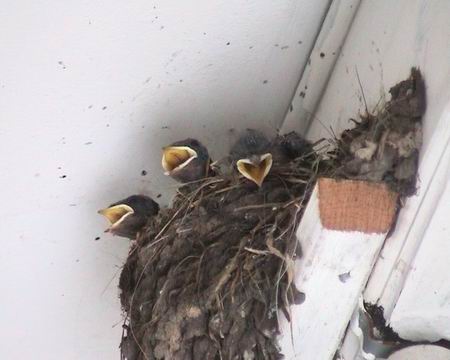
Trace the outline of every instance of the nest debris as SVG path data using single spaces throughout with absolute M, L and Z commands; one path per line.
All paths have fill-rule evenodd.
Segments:
M 352 120 L 357 124 L 354 128 L 344 131 L 337 142 L 335 163 L 336 171 L 333 175 L 338 178 L 354 179 L 386 183 L 390 189 L 398 193 L 402 196 L 411 196 L 416 192 L 417 170 L 420 150 L 422 143 L 422 118 L 426 108 L 425 85 L 419 69 L 412 68 L 410 77 L 406 80 L 402 81 L 390 89 L 391 99 L 373 114 L 367 112 L 359 121 Z
M 318 176 L 386 182 L 402 195 L 409 195 L 415 191 L 418 151 L 420 146 L 421 118 L 425 108 L 423 81 L 418 70 L 413 69 L 410 78 L 391 88 L 392 99 L 376 114 L 365 114 L 352 130 L 345 131 L 339 140 L 331 141 L 332 146 L 274 166 L 260 190 L 239 177 L 218 174 L 180 188 L 171 208 L 161 210 L 157 217 L 151 218 L 131 248 L 119 280 L 121 304 L 127 316 L 121 346 L 122 359 L 136 360 L 275 359 L 283 358 L 275 340 L 279 332 L 278 314 L 280 309 L 289 321 L 289 305 L 304 301 L 304 295 L 297 290 L 294 284 L 294 261 L 301 256 L 296 235 L 296 229 Z

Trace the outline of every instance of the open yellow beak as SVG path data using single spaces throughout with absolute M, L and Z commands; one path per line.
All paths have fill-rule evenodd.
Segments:
M 170 175 L 170 173 L 174 171 L 182 168 L 189 164 L 193 159 L 197 158 L 197 152 L 189 147 L 185 146 L 171 146 L 163 148 L 162 166 L 165 171 L 165 175 Z
M 269 152 L 260 157 L 260 162 L 256 163 L 249 159 L 241 159 L 237 161 L 237 168 L 240 173 L 246 178 L 255 182 L 260 188 L 265 178 L 268 174 L 272 166 L 272 156 Z
M 135 212 L 134 211 L 130 206 L 124 204 L 120 204 L 118 205 L 113 206 L 103 209 L 99 210 L 98 213 L 104 216 L 108 219 L 112 226 L 116 226 L 127 216 Z

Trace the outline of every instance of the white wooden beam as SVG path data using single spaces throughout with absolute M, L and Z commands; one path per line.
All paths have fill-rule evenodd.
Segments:
M 325 228 L 321 223 L 329 223 L 320 209 L 322 204 L 334 199 L 326 199 L 323 195 L 327 192 L 317 186 L 312 195 L 298 230 L 297 235 L 301 244 L 303 252 L 302 258 L 296 263 L 296 284 L 299 290 L 305 294 L 305 300 L 302 304 L 291 306 L 291 312 L 292 324 L 288 324 L 284 319 L 282 323 L 283 335 L 281 339 L 282 351 L 287 359 L 327 360 L 333 358 L 339 346 L 352 315 L 356 307 L 378 253 L 386 236 L 386 232 L 378 233 L 366 233 L 359 231 L 338 231 Z M 366 203 L 360 211 L 370 213 L 372 200 L 370 195 L 361 191 L 350 196 L 347 205 L 353 200 L 359 201 L 359 205 Z M 335 209 L 338 219 L 343 209 L 347 208 L 346 204 L 335 203 Z M 393 206 L 393 201 L 386 207 Z

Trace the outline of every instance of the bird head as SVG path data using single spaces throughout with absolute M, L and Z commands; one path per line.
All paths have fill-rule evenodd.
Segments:
M 237 169 L 244 177 L 252 181 L 260 187 L 261 187 L 263 182 L 265 178 L 268 174 L 272 166 L 272 153 L 266 153 L 261 155 L 252 155 L 246 158 L 239 159 L 236 163 Z
M 260 187 L 271 169 L 273 161 L 273 157 L 271 151 L 271 143 L 263 133 L 253 129 L 246 129 L 231 149 L 230 154 L 231 158 L 234 162 L 239 173 L 256 184 Z
M 181 182 L 188 182 L 198 180 L 206 176 L 208 172 L 210 159 L 207 149 L 198 141 L 194 139 L 186 139 L 175 143 L 163 148 L 162 162 L 162 166 L 164 170 L 164 174 L 169 176 Z
M 109 228 L 104 232 L 110 232 L 114 235 L 122 236 L 132 239 L 136 238 L 137 234 L 146 224 L 148 219 L 158 213 L 159 209 L 159 205 L 149 197 L 141 195 L 134 195 L 113 204 L 106 208 L 99 210 L 98 213 L 106 217 L 110 223 Z
M 278 136 L 275 142 L 275 144 L 288 159 L 294 159 L 303 156 L 307 156 L 313 152 L 313 146 L 310 142 L 300 135 L 294 131 L 293 131 L 286 134 Z

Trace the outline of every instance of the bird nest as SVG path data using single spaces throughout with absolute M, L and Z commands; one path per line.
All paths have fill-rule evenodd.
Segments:
M 297 225 L 314 184 L 317 172 L 318 156 L 313 152 L 270 172 L 260 190 L 244 179 L 217 175 L 180 188 L 172 208 L 161 210 L 138 237 L 125 265 L 120 280 L 121 302 L 129 318 L 128 331 L 122 343 L 122 352 L 130 359 L 232 359 L 236 358 L 257 359 L 276 359 L 280 357 L 274 338 L 278 330 L 278 308 L 289 318 L 289 304 L 300 301 L 302 297 L 293 284 L 294 262 L 299 255 L 298 243 L 295 234 Z
M 170 208 L 160 210 L 159 214 L 151 218 L 132 246 L 120 277 L 120 298 L 126 317 L 121 346 L 122 359 L 162 359 L 278 359 L 282 357 L 276 339 L 279 332 L 279 317 L 280 311 L 290 320 L 290 305 L 301 302 L 305 297 L 294 286 L 294 261 L 301 256 L 296 234 L 296 229 L 318 177 L 360 178 L 400 185 L 395 189 L 408 194 L 415 185 L 419 142 L 409 141 L 405 146 L 409 149 L 406 153 L 398 143 L 406 143 L 418 130 L 423 109 L 412 113 L 394 111 L 401 105 L 418 99 L 423 97 L 417 90 L 422 81 L 418 72 L 413 70 L 411 78 L 401 84 L 401 91 L 391 90 L 392 98 L 377 114 L 363 116 L 353 130 L 344 133 L 340 140 L 332 139 L 330 148 L 310 152 L 281 164 L 274 164 L 260 189 L 240 176 L 218 173 L 180 188 Z M 405 173 L 395 171 L 405 160 L 413 170 L 405 180 Z M 399 118 L 403 119 L 401 131 L 393 128 Z

